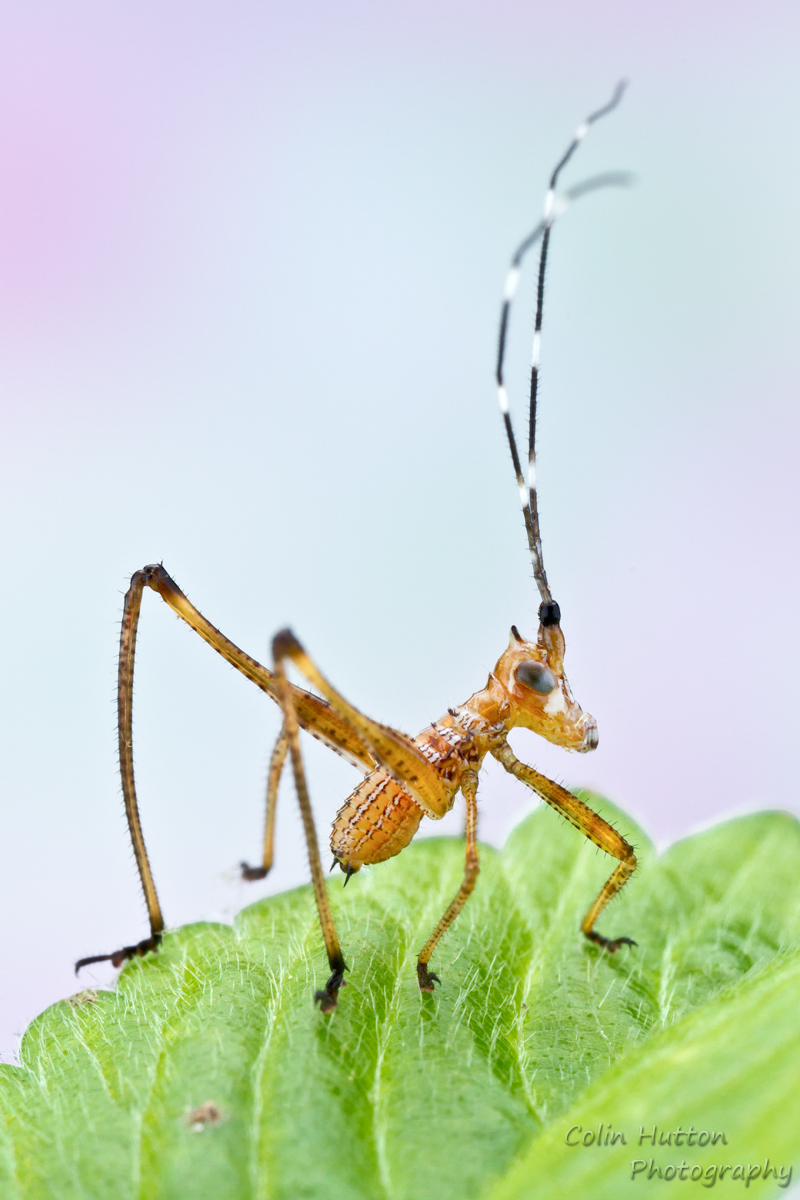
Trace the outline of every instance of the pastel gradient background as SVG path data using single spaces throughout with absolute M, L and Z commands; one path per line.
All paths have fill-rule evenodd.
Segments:
M 482 685 L 514 622 L 533 634 L 537 604 L 492 379 L 499 300 L 509 253 L 538 217 L 548 172 L 581 118 L 625 75 L 632 83 L 620 111 L 592 131 L 564 182 L 615 167 L 636 172 L 636 188 L 589 197 L 554 232 L 543 344 L 540 480 L 546 566 L 564 615 L 571 685 L 600 725 L 600 749 L 578 759 L 520 733 L 516 752 L 559 779 L 604 790 L 663 843 L 730 813 L 772 806 L 798 810 L 798 224 L 800 181 L 800 16 L 794 3 L 543 3 L 538 0 L 298 3 L 11 0 L 3 6 L 0 64 L 0 383 L 2 390 L 2 965 L 1 1047 L 8 1058 L 29 1018 L 76 987 L 71 962 L 143 937 L 147 931 L 115 774 L 115 669 L 121 599 L 132 571 L 160 558 L 190 596 L 233 640 L 264 660 L 274 630 L 289 622 L 347 696 L 377 718 L 413 732 Z M 290 787 L 278 815 L 278 863 L 268 883 L 245 886 L 225 874 L 260 848 L 264 772 L 277 725 L 276 709 L 148 594 L 137 669 L 136 758 L 145 831 L 168 922 L 230 917 L 243 904 L 308 876 Z M 534 804 L 502 771 L 484 773 L 481 835 L 497 843 Z M 322 836 L 356 774 L 313 744 L 307 755 Z M 529 278 L 514 319 L 510 381 L 521 428 L 533 287 Z M 83 983 L 105 986 L 115 973 L 98 968 Z M 429 832 L 458 831 L 458 811 Z

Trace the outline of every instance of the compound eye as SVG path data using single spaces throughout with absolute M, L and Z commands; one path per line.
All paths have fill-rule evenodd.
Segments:
M 548 695 L 557 687 L 557 681 L 555 675 L 546 665 L 534 660 L 525 660 L 517 666 L 515 674 L 517 681 L 526 687 L 542 695 Z

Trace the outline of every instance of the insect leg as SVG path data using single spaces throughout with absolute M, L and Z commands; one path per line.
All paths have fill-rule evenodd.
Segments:
M 118 679 L 118 726 L 120 771 L 127 819 L 150 922 L 150 937 L 134 945 L 124 947 L 112 953 L 83 958 L 76 963 L 76 973 L 84 966 L 108 960 L 116 967 L 134 956 L 157 950 L 162 938 L 164 923 L 142 833 L 135 785 L 132 750 L 132 690 L 137 630 L 143 592 L 146 586 L 157 592 L 173 611 L 234 667 L 274 700 L 278 701 L 276 680 L 272 673 L 230 641 L 198 611 L 160 564 L 151 564 L 133 575 L 126 595 L 121 628 Z M 356 766 L 367 771 L 375 768 L 376 762 L 356 730 L 324 701 L 287 683 L 293 700 L 293 707 L 300 725 Z
M 582 801 L 557 784 L 517 759 L 505 742 L 493 755 L 506 769 L 554 808 L 599 848 L 620 861 L 586 915 L 581 927 L 586 938 L 613 953 L 623 944 L 636 945 L 630 937 L 606 938 L 594 929 L 595 922 L 611 898 L 618 893 L 636 869 L 636 857 L 630 844 L 612 827 Z
M 134 945 L 125 947 L 111 954 L 93 956 L 79 960 L 75 966 L 76 975 L 82 967 L 101 961 L 111 961 L 114 967 L 119 967 L 125 960 L 158 948 L 162 938 L 164 922 L 145 846 L 140 819 L 134 779 L 132 748 L 132 691 L 137 629 L 145 580 L 144 572 L 136 572 L 126 595 L 121 628 L 118 673 L 118 746 L 121 780 L 127 820 L 146 903 L 151 933 L 150 937 Z
M 429 962 L 440 939 L 458 915 L 474 888 L 480 868 L 477 847 L 477 802 L 476 798 L 478 779 L 476 772 L 467 771 L 462 779 L 461 790 L 466 802 L 466 848 L 464 877 L 458 891 L 436 926 L 418 957 L 417 972 L 420 991 L 433 993 L 435 983 L 440 981 L 439 977 L 428 969 Z
M 408 736 L 368 718 L 343 698 L 321 673 L 292 632 L 288 629 L 281 632 L 283 652 L 312 685 L 320 691 L 336 714 L 347 723 L 379 764 L 408 791 L 423 811 L 434 819 L 442 818 L 451 806 L 451 795 L 437 771 Z
M 334 925 L 321 864 L 317 838 L 299 742 L 299 726 L 292 693 L 285 674 L 284 661 L 291 636 L 281 630 L 273 640 L 274 674 L 279 702 L 284 712 L 284 730 L 290 753 L 297 796 L 303 822 L 316 905 L 329 962 L 332 973 L 324 990 L 316 991 L 315 998 L 324 1014 L 336 1008 L 339 988 L 345 984 L 343 976 L 346 967 Z
M 274 827 L 279 783 L 289 747 L 285 722 L 272 753 L 268 775 L 267 788 L 265 830 L 262 866 L 252 868 L 246 861 L 240 864 L 243 881 L 253 881 L 265 878 L 272 866 L 274 854 Z
M 138 586 L 141 581 L 158 593 L 174 612 L 227 661 L 273 699 L 277 700 L 275 682 L 271 672 L 237 646 L 199 612 L 160 564 L 151 564 L 133 576 L 130 587 Z M 301 689 L 292 686 L 292 693 L 300 727 L 305 729 L 360 769 L 371 771 L 377 764 L 354 728 L 323 700 Z

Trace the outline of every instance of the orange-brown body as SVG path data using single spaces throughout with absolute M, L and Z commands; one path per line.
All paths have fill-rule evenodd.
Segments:
M 399 853 L 412 839 L 424 814 L 438 820 L 450 810 L 460 790 L 466 805 L 465 869 L 462 884 L 417 957 L 417 978 L 421 992 L 431 992 L 440 978 L 429 969 L 432 953 L 472 892 L 480 870 L 477 837 L 477 773 L 487 753 L 619 863 L 581 923 L 582 932 L 592 942 L 613 953 L 631 938 L 608 938 L 594 929 L 598 915 L 636 869 L 634 849 L 582 800 L 515 758 L 506 737 L 514 727 L 528 728 L 563 748 L 586 752 L 597 747 L 597 723 L 574 702 L 563 670 L 564 644 L 557 604 L 542 602 L 537 640 L 529 643 L 512 627 L 510 641 L 483 689 L 412 738 L 363 716 L 330 685 L 289 629 L 278 632 L 273 640 L 274 672 L 270 672 L 234 645 L 194 607 L 160 564 L 152 564 L 134 575 L 126 597 L 120 641 L 119 738 L 121 773 L 128 820 L 150 919 L 150 937 L 112 953 L 80 959 L 75 968 L 110 960 L 116 967 L 129 958 L 159 949 L 164 924 L 142 836 L 133 773 L 131 710 L 134 652 L 142 594 L 147 586 L 159 593 L 172 609 L 230 663 L 280 704 L 285 719 L 270 764 L 263 862 L 260 868 L 241 863 L 243 879 L 262 879 L 271 867 L 275 809 L 281 772 L 289 755 L 306 836 L 314 894 L 332 976 L 314 996 L 326 1014 L 336 1008 L 346 966 L 337 935 L 323 875 L 299 741 L 301 727 L 361 769 L 366 777 L 338 813 L 331 840 L 336 860 L 348 876 L 366 863 L 379 863 Z M 285 660 L 291 660 L 321 696 L 291 685 L 285 675 Z
M 608 938 L 594 929 L 599 914 L 637 868 L 633 847 L 578 797 L 517 759 L 506 739 L 513 727 L 526 727 L 565 749 L 587 751 L 597 747 L 597 723 L 574 702 L 563 669 L 564 646 L 560 609 L 552 596 L 543 565 L 537 504 L 535 439 L 540 336 L 547 250 L 555 213 L 583 193 L 615 180 L 599 175 L 555 199 L 558 176 L 594 122 L 617 106 L 625 86 L 621 82 L 606 105 L 584 119 L 550 177 L 543 220 L 514 253 L 506 283 L 501 318 L 496 375 L 499 400 L 521 502 L 534 576 L 541 599 L 537 640 L 527 643 L 513 626 L 509 643 L 483 689 L 412 738 L 372 720 L 347 701 L 325 678 L 289 628 L 279 631 L 272 641 L 273 672 L 242 651 L 196 609 L 160 564 L 151 564 L 133 575 L 125 600 L 119 653 L 118 738 L 121 778 L 127 818 L 150 920 L 150 937 L 113 953 L 80 959 L 75 968 L 110 960 L 116 967 L 129 958 L 159 949 L 165 924 L 144 844 L 134 780 L 132 722 L 133 673 L 138 622 L 144 588 L 151 588 L 218 653 L 279 705 L 284 719 L 270 762 L 262 865 L 241 864 L 242 879 L 263 879 L 272 866 L 275 813 L 281 773 L 289 757 L 304 829 L 314 895 L 331 975 L 314 997 L 325 1014 L 335 1010 L 347 968 L 337 934 L 323 873 L 299 737 L 301 728 L 363 771 L 365 777 L 338 813 L 330 840 L 336 860 L 348 876 L 366 863 L 380 863 L 407 847 L 425 814 L 438 821 L 451 809 L 459 791 L 465 800 L 465 859 L 462 883 L 416 959 L 420 992 L 431 993 L 440 978 L 428 968 L 436 947 L 474 889 L 480 868 L 477 835 L 478 772 L 487 753 L 618 862 L 580 926 L 587 939 L 612 953 L 633 942 L 629 937 Z M 529 469 L 526 483 L 510 416 L 502 371 L 510 304 L 517 286 L 523 257 L 539 238 L 541 245 L 530 389 Z M 285 670 L 290 661 L 319 694 L 291 685 Z
M 596 746 L 596 723 L 573 701 L 563 669 L 564 638 L 559 628 L 541 629 L 536 643 L 526 641 L 513 629 L 509 645 L 492 672 L 486 687 L 421 731 L 413 740 L 445 785 L 447 801 L 441 812 L 426 814 L 439 820 L 453 806 L 466 771 L 478 772 L 487 753 L 500 751 L 513 727 L 527 726 L 561 746 L 582 751 Z M 331 834 L 331 850 L 344 870 L 357 871 L 362 865 L 382 862 L 399 853 L 411 842 L 425 813 L 407 789 L 382 767 L 371 771 L 348 798 L 337 815 Z M 515 668 L 524 661 L 539 663 L 553 671 L 558 686 L 552 692 L 543 696 L 517 682 Z
M 397 854 L 409 844 L 425 814 L 406 789 L 381 768 L 370 773 L 348 798 L 337 815 L 331 835 L 331 847 L 337 860 L 354 871 L 364 864 L 381 862 Z M 459 790 L 463 772 L 468 766 L 477 771 L 487 751 L 489 734 L 486 722 L 469 708 L 470 701 L 459 710 L 453 710 L 412 739 L 444 779 L 449 796 L 448 810 L 452 807 Z

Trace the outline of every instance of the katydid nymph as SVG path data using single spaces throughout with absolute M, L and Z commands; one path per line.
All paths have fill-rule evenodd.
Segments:
M 507 278 L 501 317 L 496 376 L 500 406 L 519 493 L 534 577 L 539 591 L 538 632 L 529 640 L 512 625 L 509 640 L 483 688 L 412 737 L 367 718 L 336 691 L 289 629 L 274 636 L 272 669 L 263 666 L 232 643 L 193 606 L 160 563 L 134 573 L 125 600 L 120 643 L 118 705 L 120 766 L 127 818 L 150 921 L 149 937 L 113 953 L 81 959 L 75 969 L 107 959 L 116 967 L 131 957 L 157 951 L 165 926 L 143 838 L 135 788 L 132 751 L 132 696 L 137 627 L 143 592 L 151 588 L 217 652 L 279 705 L 284 720 L 269 768 L 264 854 L 260 866 L 241 865 L 243 879 L 263 879 L 272 865 L 275 810 L 281 774 L 289 758 L 304 826 L 316 903 L 331 975 L 315 998 L 324 1014 L 335 1010 L 346 967 L 328 899 L 301 752 L 300 730 L 308 732 L 362 771 L 365 777 L 345 802 L 334 821 L 330 842 L 335 864 L 345 873 L 345 884 L 363 865 L 380 863 L 400 853 L 412 840 L 424 817 L 441 820 L 461 793 L 466 804 L 466 855 L 462 884 L 418 955 L 417 974 L 421 993 L 431 993 L 440 979 L 429 967 L 439 940 L 459 914 L 478 878 L 477 807 L 478 771 L 488 754 L 618 863 L 581 923 L 582 934 L 610 953 L 634 943 L 628 936 L 608 937 L 594 929 L 602 910 L 635 871 L 636 859 L 630 843 L 575 795 L 516 758 L 507 741 L 510 731 L 521 726 L 566 749 L 587 753 L 598 746 L 597 722 L 574 701 L 564 670 L 565 645 L 560 609 L 552 595 L 544 567 L 537 505 L 535 440 L 545 271 L 553 226 L 567 206 L 591 190 L 628 182 L 620 172 L 595 176 L 561 193 L 557 189 L 559 176 L 592 125 L 616 107 L 625 87 L 620 83 L 608 103 L 585 119 L 551 174 L 542 219 L 515 252 Z M 540 245 L 536 311 L 530 379 L 530 416 L 527 475 L 523 469 L 512 426 L 503 372 L 509 314 L 525 254 Z M 291 684 L 285 672 L 290 663 L 315 690 L 309 691 Z

